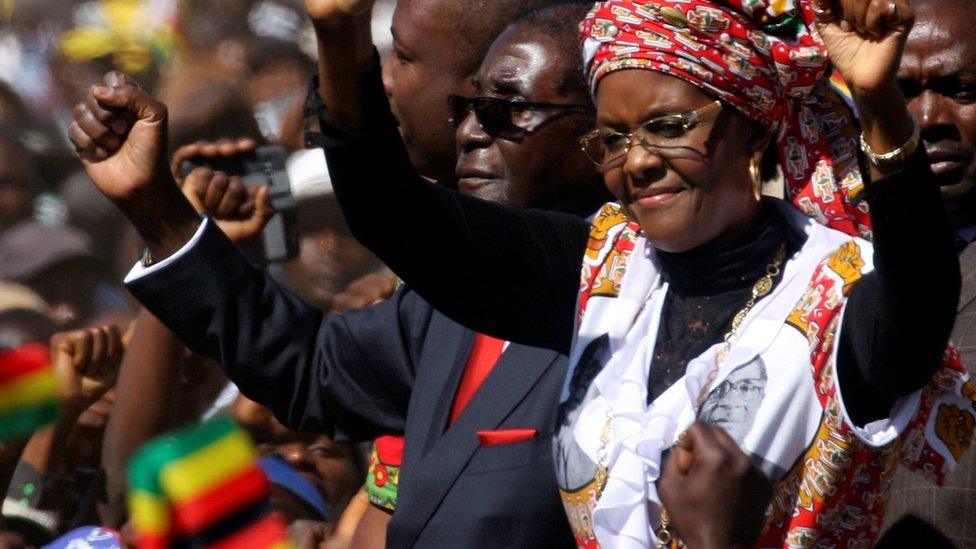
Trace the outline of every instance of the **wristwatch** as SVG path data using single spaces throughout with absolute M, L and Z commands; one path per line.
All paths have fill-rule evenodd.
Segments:
M 908 140 L 901 146 L 891 151 L 879 154 L 872 151 L 864 138 L 863 132 L 860 136 L 860 147 L 870 163 L 881 169 L 888 169 L 904 167 L 908 160 L 916 151 L 920 142 L 920 130 L 918 124 L 912 119 L 913 128 L 912 133 Z

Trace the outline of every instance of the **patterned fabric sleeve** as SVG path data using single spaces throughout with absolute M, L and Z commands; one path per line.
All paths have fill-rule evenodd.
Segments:
M 389 435 L 376 438 L 371 453 L 365 487 L 369 501 L 373 505 L 381 509 L 392 512 L 396 509 L 399 474 L 402 458 L 404 441 L 403 437 Z
M 933 378 L 922 391 L 918 413 L 909 423 L 901 438 L 901 461 L 908 468 L 941 485 L 972 443 L 976 424 L 976 389 L 956 350 L 950 346 L 946 351 L 942 365 Z

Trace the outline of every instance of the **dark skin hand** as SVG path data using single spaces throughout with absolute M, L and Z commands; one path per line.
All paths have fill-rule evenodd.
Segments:
M 70 447 L 69 438 L 79 419 L 86 410 L 100 400 L 115 385 L 123 352 L 122 336 L 116 326 L 102 326 L 55 334 L 51 339 L 51 360 L 59 383 L 59 394 L 62 404 L 58 419 L 55 424 L 40 430 L 32 437 L 21 457 L 38 470 L 62 473 L 69 473 L 73 456 L 63 449 Z
M 66 475 L 85 462 L 84 445 L 73 438 L 86 423 L 86 415 L 91 415 L 89 409 L 97 407 L 99 402 L 115 384 L 124 347 L 121 334 L 116 326 L 102 326 L 58 333 L 51 338 L 51 362 L 59 384 L 59 395 L 62 405 L 56 422 L 37 431 L 30 439 L 19 455 L 20 459 L 42 472 Z M 63 500 L 53 502 L 54 508 L 66 513 L 70 508 L 69 502 Z
M 118 72 L 109 72 L 100 85 L 92 86 L 84 102 L 77 105 L 68 133 L 89 176 L 102 193 L 115 203 L 131 222 L 146 244 L 152 257 L 157 261 L 169 256 L 189 241 L 201 222 L 193 207 L 180 190 L 171 174 L 165 157 L 167 116 L 166 107 L 141 90 L 134 80 Z
M 672 449 L 657 487 L 660 497 L 681 540 L 691 549 L 708 548 L 744 548 L 753 546 L 764 526 L 766 509 L 772 495 L 772 485 L 722 428 L 698 422 L 691 426 Z
M 61 396 L 65 412 L 72 421 L 86 409 L 103 397 L 116 383 L 124 349 L 122 335 L 118 328 L 113 325 L 57 333 L 51 339 L 52 364 L 59 380 Z
M 954 228 L 959 229 L 976 224 L 976 35 L 971 31 L 976 25 L 976 10 L 968 0 L 930 1 L 915 2 L 916 22 L 909 35 L 898 73 L 898 82 L 908 101 L 908 108 L 920 126 L 922 141 L 928 154 L 936 181 L 940 186 Z

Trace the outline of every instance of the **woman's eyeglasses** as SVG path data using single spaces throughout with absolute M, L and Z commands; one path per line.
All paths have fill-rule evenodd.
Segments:
M 488 135 L 494 138 L 519 141 L 557 119 L 571 113 L 593 114 L 594 109 L 590 104 L 559 104 L 515 101 L 491 97 L 478 97 L 468 98 L 452 94 L 448 99 L 452 125 L 458 127 L 473 110 L 479 124 Z
M 622 163 L 630 149 L 632 141 L 636 137 L 638 143 L 648 151 L 669 159 L 684 156 L 701 156 L 700 152 L 694 151 L 695 140 L 691 130 L 700 123 L 705 114 L 721 108 L 721 103 L 716 100 L 698 109 L 684 113 L 658 117 L 645 122 L 636 129 L 628 133 L 620 133 L 603 129 L 596 129 L 583 136 L 580 140 L 581 148 L 586 154 L 601 170 L 606 171 Z

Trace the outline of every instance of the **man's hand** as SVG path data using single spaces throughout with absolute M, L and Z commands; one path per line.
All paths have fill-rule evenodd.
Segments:
M 658 492 L 679 537 L 691 548 L 736 547 L 752 547 L 763 529 L 767 507 L 772 494 L 770 483 L 722 428 L 702 423 L 695 423 L 683 436 L 672 450 L 658 484 Z
M 204 167 L 194 169 L 183 179 L 180 166 L 186 161 L 195 159 L 212 160 L 228 159 L 253 152 L 258 145 L 253 139 L 222 139 L 214 142 L 202 141 L 184 146 L 177 150 L 170 162 L 170 168 L 174 178 L 181 186 L 183 193 L 197 212 L 207 214 L 215 220 L 219 228 L 236 244 L 246 243 L 257 237 L 274 214 L 266 187 L 246 189 L 240 178 Z
M 117 203 L 132 201 L 165 171 L 165 162 L 167 110 L 165 106 L 148 95 L 128 76 L 118 72 L 110 72 L 104 77 L 101 85 L 92 85 L 86 100 L 74 107 L 74 117 L 68 128 L 68 134 L 75 146 L 85 168 L 94 183 L 104 194 Z
M 371 12 L 375 0 L 305 0 L 305 4 L 306 10 L 311 20 L 317 25 L 330 22 L 337 18 L 343 18 L 352 15 L 360 15 Z
M 83 329 L 55 334 L 50 341 L 53 366 L 58 379 L 62 400 L 68 415 L 78 415 L 105 395 L 115 384 L 119 371 L 124 349 L 120 332 L 113 324 L 102 327 Z
M 265 226 L 275 214 L 271 205 L 267 187 L 245 188 L 239 177 L 231 176 L 205 168 L 197 168 L 189 174 L 183 184 L 183 193 L 198 212 L 205 213 L 213 218 L 221 230 L 236 244 L 242 244 L 251 241 L 260 235 Z
M 180 147 L 172 156 L 170 164 L 170 169 L 174 179 L 182 186 L 184 182 L 184 178 L 181 173 L 181 166 L 185 161 L 194 160 L 212 160 L 229 159 L 237 156 L 250 154 L 256 150 L 258 144 L 252 139 L 246 138 L 238 139 L 222 139 L 215 141 L 200 141 Z
M 397 288 L 397 277 L 389 271 L 384 272 L 368 274 L 354 281 L 342 292 L 335 295 L 333 299 L 333 306 L 331 312 L 340 313 L 348 310 L 369 307 L 390 297 Z
M 140 89 L 132 79 L 118 72 L 110 72 L 105 76 L 101 85 L 92 86 L 86 99 L 75 107 L 73 120 L 67 131 L 88 174 L 98 189 L 116 204 L 129 219 L 147 245 L 154 260 L 159 261 L 169 256 L 190 240 L 200 223 L 199 218 L 174 182 L 165 161 L 167 112 L 165 106 Z

